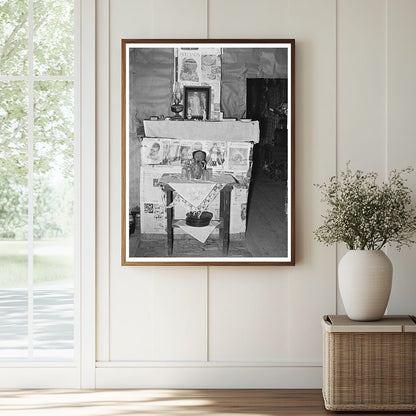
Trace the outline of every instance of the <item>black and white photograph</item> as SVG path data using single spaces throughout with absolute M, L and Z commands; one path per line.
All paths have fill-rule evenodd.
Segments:
M 123 208 L 122 265 L 205 264 L 238 265 L 261 264 L 294 265 L 294 259 L 294 46 L 293 40 L 122 40 L 122 204 Z
M 205 120 L 209 119 L 210 111 L 210 87 L 194 87 L 184 86 L 184 111 L 187 119 L 198 119 Z

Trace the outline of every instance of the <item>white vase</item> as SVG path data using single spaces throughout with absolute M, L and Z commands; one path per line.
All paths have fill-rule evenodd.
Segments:
M 374 321 L 382 318 L 386 309 L 391 291 L 392 279 L 392 264 L 390 260 L 383 251 L 377 250 L 349 250 L 339 262 L 338 271 L 339 290 L 342 298 L 347 315 L 350 319 L 358 321 Z

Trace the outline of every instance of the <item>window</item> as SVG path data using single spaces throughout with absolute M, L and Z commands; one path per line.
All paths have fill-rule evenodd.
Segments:
M 77 93 L 75 23 L 75 0 L 0 0 L 0 315 L 0 360 L 25 360 L 72 361 L 74 357 L 75 309 L 76 256 L 74 248 L 77 244 L 78 234 L 76 227 L 78 211 L 77 148 Z

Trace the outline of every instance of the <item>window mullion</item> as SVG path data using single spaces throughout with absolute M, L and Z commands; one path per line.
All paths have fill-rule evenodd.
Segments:
M 34 295 L 34 234 L 33 230 L 34 226 L 34 197 L 33 193 L 34 181 L 34 73 L 33 69 L 34 65 L 34 55 L 33 32 L 34 25 L 33 6 L 33 0 L 29 0 L 28 3 L 28 358 L 33 359 L 33 341 Z

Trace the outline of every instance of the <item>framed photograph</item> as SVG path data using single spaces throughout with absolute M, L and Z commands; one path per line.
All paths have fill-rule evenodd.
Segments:
M 188 120 L 197 119 L 202 120 L 206 120 L 210 118 L 210 102 L 211 86 L 184 86 L 184 113 Z
M 264 40 L 153 40 L 123 39 L 122 47 L 122 265 L 295 265 L 295 176 L 295 41 L 291 39 Z

